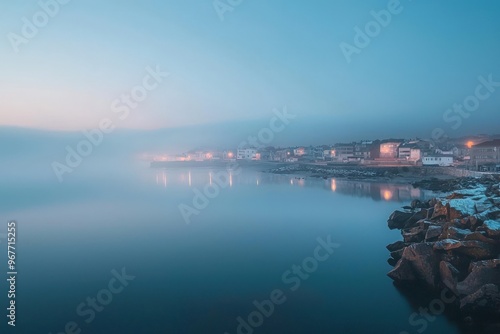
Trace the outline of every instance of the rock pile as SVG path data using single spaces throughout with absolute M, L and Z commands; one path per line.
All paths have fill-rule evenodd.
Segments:
M 475 188 L 481 185 L 484 186 L 491 186 L 499 182 L 500 182 L 500 176 L 493 174 L 479 178 L 466 177 L 458 178 L 442 179 L 434 178 L 426 179 L 417 181 L 412 183 L 414 188 L 419 188 L 433 191 L 438 192 L 450 192 L 458 190 Z
M 390 229 L 400 229 L 403 239 L 387 246 L 392 256 L 388 261 L 394 268 L 388 273 L 389 277 L 398 282 L 423 282 L 432 289 L 448 289 L 456 295 L 461 315 L 469 320 L 484 321 L 500 320 L 500 184 L 496 183 L 486 186 L 482 185 L 475 189 L 457 191 L 442 199 L 433 199 L 427 202 L 414 201 L 407 211 L 395 211 L 387 221 Z

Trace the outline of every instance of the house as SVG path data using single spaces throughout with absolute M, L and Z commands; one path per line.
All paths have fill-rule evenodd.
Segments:
M 411 156 L 411 153 L 412 149 L 416 148 L 416 145 L 408 143 L 402 143 L 398 148 L 398 155 L 399 159 L 404 159 L 409 160 Z
M 238 149 L 237 152 L 237 160 L 259 160 L 260 156 L 255 148 L 245 148 L 243 149 Z
M 350 157 L 354 156 L 355 146 L 356 145 L 352 143 L 348 144 L 339 143 L 334 145 L 335 156 L 336 160 L 343 161 L 347 161 Z
M 410 156 L 409 160 L 414 162 L 418 162 L 422 157 L 422 150 L 419 148 L 412 148 L 410 152 Z
M 399 147 L 402 143 L 402 141 L 387 141 L 389 142 L 384 142 L 380 144 L 380 158 L 383 159 L 396 159 L 398 156 L 398 149 Z
M 442 155 L 451 155 L 457 157 L 459 156 L 460 152 L 459 148 L 456 146 L 451 146 L 453 147 L 448 147 L 436 148 L 436 153 Z
M 453 156 L 439 155 L 432 155 L 430 156 L 426 156 L 422 158 L 422 162 L 423 166 L 435 166 L 448 167 L 453 166 L 454 160 Z
M 478 144 L 473 146 L 471 150 L 471 163 L 476 166 L 476 169 L 483 171 L 500 171 L 500 139 L 496 139 Z
M 323 150 L 322 155 L 323 160 L 332 160 L 335 156 L 335 150 L 332 148 L 326 146 L 322 148 L 324 149 Z
M 306 153 L 306 151 L 304 147 L 298 147 L 300 148 L 295 148 L 294 151 L 294 156 L 300 157 L 301 156 L 305 155 Z
M 354 149 L 354 155 L 357 159 L 355 160 L 359 160 L 370 159 L 371 157 L 371 151 L 373 143 L 372 141 L 362 141 L 360 142 L 355 144 Z

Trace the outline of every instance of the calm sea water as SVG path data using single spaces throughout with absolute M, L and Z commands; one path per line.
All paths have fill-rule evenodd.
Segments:
M 431 299 L 411 300 L 395 287 L 386 275 L 391 268 L 387 263 L 387 244 L 400 239 L 399 232 L 388 230 L 386 221 L 391 212 L 413 199 L 428 196 L 409 186 L 319 179 L 305 180 L 289 176 L 261 173 L 258 168 L 245 168 L 240 175 L 231 174 L 229 184 L 186 224 L 179 210 L 180 203 L 192 206 L 195 192 L 214 182 L 215 169 L 205 168 L 153 170 L 144 164 L 77 171 L 58 184 L 52 175 L 39 176 L 20 170 L 17 177 L 2 177 L 0 210 L 5 223 L 0 233 L 5 233 L 7 220 L 14 219 L 18 222 L 18 246 L 17 316 L 15 329 L 8 328 L 4 310 L 2 316 L 2 333 L 86 333 L 238 333 L 238 316 L 246 320 L 257 309 L 253 302 L 268 300 L 273 290 L 282 291 L 281 304 L 255 328 L 240 329 L 240 333 L 415 333 L 420 329 L 409 324 L 409 317 L 419 306 L 427 306 Z M 313 268 L 305 280 L 290 272 L 292 268 L 314 254 L 319 238 L 329 238 L 339 246 L 330 257 Z M 427 333 L 459 333 L 458 328 L 443 315 L 428 323 Z M 123 270 L 130 276 L 124 285 L 113 277 Z M 7 308 L 6 283 L 2 281 L 2 309 Z M 301 282 L 299 287 L 281 278 L 288 271 L 288 278 Z

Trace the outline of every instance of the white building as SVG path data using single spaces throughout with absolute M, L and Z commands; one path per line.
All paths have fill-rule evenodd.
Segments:
M 454 162 L 454 158 L 451 156 L 443 156 L 436 155 L 432 156 L 427 156 L 422 158 L 422 164 L 425 166 L 438 166 L 447 167 L 452 166 Z
M 422 155 L 421 149 L 419 148 L 412 148 L 410 154 L 410 156 L 409 160 L 411 161 L 415 161 L 415 162 L 420 160 Z
M 298 157 L 305 155 L 306 153 L 306 152 L 305 148 L 301 147 L 294 149 L 294 156 L 300 156 Z
M 240 160 L 259 160 L 258 157 L 257 149 L 253 148 L 247 148 L 245 149 L 238 149 L 237 152 L 237 159 Z

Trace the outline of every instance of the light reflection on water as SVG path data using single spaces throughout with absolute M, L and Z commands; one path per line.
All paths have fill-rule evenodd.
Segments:
M 369 197 L 376 201 L 399 202 L 408 202 L 415 199 L 428 199 L 434 196 L 433 192 L 415 188 L 410 184 L 392 184 L 375 180 L 371 181 L 358 181 L 338 179 L 330 179 L 308 178 L 292 175 L 275 174 L 256 171 L 248 171 L 246 170 L 242 173 L 237 173 L 231 170 L 201 168 L 187 169 L 174 168 L 170 169 L 154 169 L 154 176 L 157 185 L 165 188 L 170 187 L 192 187 L 194 186 L 201 187 L 207 184 L 211 186 L 217 185 L 217 181 L 213 180 L 216 173 L 225 173 L 229 180 L 229 187 L 238 186 L 251 186 L 282 185 L 288 184 L 292 187 L 321 187 L 328 191 L 334 192 L 345 195 L 360 197 Z
M 288 301 L 258 330 L 262 333 L 395 333 L 411 328 L 407 318 L 414 312 L 413 305 L 392 284 L 386 273 L 391 269 L 386 261 L 389 254 L 384 246 L 398 239 L 398 232 L 388 230 L 386 220 L 390 213 L 399 206 L 398 202 L 428 196 L 409 185 L 327 179 L 271 174 L 245 167 L 241 173 L 231 172 L 228 176 L 228 186 L 192 219 L 192 225 L 185 224 L 178 208 L 179 204 L 193 205 L 194 190 L 217 184 L 217 174 L 222 169 L 204 168 L 151 169 L 148 165 L 126 169 L 116 165 L 112 172 L 80 173 L 59 186 L 43 179 L 3 186 L 5 215 L 19 220 L 24 279 L 19 300 L 24 320 L 18 327 L 20 333 L 59 333 L 70 319 L 82 326 L 82 333 L 234 333 L 237 318 L 252 311 L 253 301 L 267 299 L 271 290 L 277 288 L 287 292 Z M 87 324 L 74 312 L 77 305 L 105 287 L 111 269 L 124 267 L 137 278 L 93 323 Z M 337 253 L 319 267 L 296 293 L 281 281 L 283 272 L 312 254 L 317 238 L 329 236 L 341 245 Z M 436 319 L 429 332 L 458 333 L 442 316 Z M 414 305 L 428 307 L 428 301 Z

